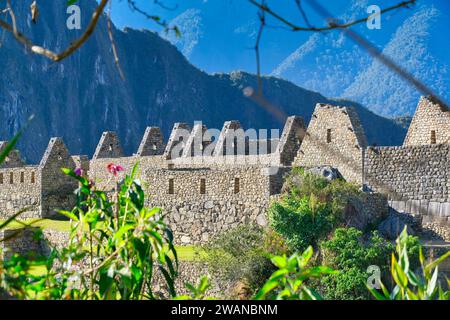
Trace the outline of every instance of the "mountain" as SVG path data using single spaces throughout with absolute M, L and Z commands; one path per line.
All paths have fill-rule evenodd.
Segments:
M 425 83 L 445 99 L 449 99 L 448 90 L 450 86 L 450 73 L 449 66 L 438 59 L 430 48 L 430 38 L 439 28 L 439 19 L 445 20 L 445 15 L 434 7 L 422 7 L 411 17 L 406 20 L 397 30 L 383 50 L 383 54 L 394 59 L 415 77 Z M 416 104 L 420 94 L 416 89 L 408 84 L 402 79 L 378 61 L 372 61 L 370 65 L 360 71 L 351 85 L 343 91 L 342 96 L 362 103 L 378 114 L 395 116 L 410 115 L 414 112 Z M 450 44 L 442 44 L 442 46 L 450 49 Z
M 390 117 L 412 115 L 421 93 L 393 72 L 369 55 L 349 39 L 338 32 L 313 34 L 291 53 L 272 71 L 272 75 L 290 80 L 296 84 L 311 90 L 319 90 L 322 94 L 356 101 L 378 114 Z M 352 28 L 376 45 L 378 49 L 397 63 L 447 101 L 450 99 L 450 61 L 448 55 L 450 43 L 442 40 L 446 37 L 443 30 L 450 30 L 450 17 L 447 2 L 429 1 L 423 2 L 409 10 L 404 9 L 394 14 L 382 15 L 381 30 L 369 30 L 364 23 Z M 345 6 L 347 12 L 340 17 L 345 22 L 365 15 L 369 2 L 365 0 L 354 0 Z M 392 2 L 381 1 L 380 7 L 392 6 Z
M 40 160 L 51 136 L 62 136 L 72 154 L 87 154 L 91 156 L 102 132 L 108 130 L 116 130 L 128 155 L 136 151 L 146 126 L 151 125 L 160 126 L 167 139 L 174 122 L 202 120 L 209 128 L 221 128 L 225 120 L 238 119 L 245 128 L 282 128 L 282 124 L 256 104 L 243 95 L 242 90 L 249 86 L 256 87 L 257 80 L 254 75 L 241 72 L 209 75 L 196 68 L 171 44 L 153 32 L 128 29 L 120 30 L 112 29 L 125 80 L 121 79 L 114 62 L 105 19 L 102 17 L 95 32 L 79 51 L 60 63 L 53 63 L 45 58 L 29 53 L 6 33 L 0 52 L 0 140 L 8 139 L 24 125 L 31 114 L 36 115 L 26 130 L 18 146 L 25 158 L 32 163 Z M 366 129 L 369 141 L 379 145 L 401 144 L 406 130 L 394 121 L 376 115 L 355 103 L 329 100 L 320 94 L 298 87 L 290 82 L 271 77 L 264 77 L 263 84 L 268 100 L 280 107 L 287 115 L 300 114 L 309 122 L 315 103 L 322 102 L 355 105 Z M 82 32 L 77 30 L 67 30 L 65 1 L 39 0 L 38 4 L 41 12 L 38 23 L 34 26 L 30 21 L 28 3 L 16 2 L 14 8 L 18 21 L 23 22 L 17 27 L 37 43 L 42 43 L 51 48 L 63 49 Z M 95 0 L 82 2 L 82 12 L 92 12 L 95 6 Z M 90 15 L 85 13 L 82 17 L 82 26 L 86 26 Z

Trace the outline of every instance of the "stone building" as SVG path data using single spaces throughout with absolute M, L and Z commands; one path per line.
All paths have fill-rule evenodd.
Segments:
M 363 156 L 364 151 L 367 146 L 367 140 L 356 111 L 351 107 L 343 107 L 324 104 L 318 104 L 315 109 L 310 122 L 304 139 L 294 163 L 295 166 L 304 167 L 311 167 L 325 165 L 337 168 L 343 177 L 349 181 L 360 184 L 362 180 Z
M 71 156 L 60 138 L 52 138 L 40 164 L 36 166 L 25 165 L 14 152 L 0 169 L 0 219 L 5 219 L 25 207 L 29 209 L 20 218 L 54 218 L 58 209 L 70 209 L 74 202 L 73 190 L 77 187 L 75 181 L 62 174 L 60 167 L 81 168 L 96 184 L 97 188 L 110 192 L 123 177 L 135 164 L 140 163 L 138 173 L 147 194 L 148 205 L 162 207 L 174 232 L 176 242 L 180 244 L 195 244 L 204 243 L 219 233 L 241 223 L 253 222 L 263 226 L 267 224 L 266 213 L 271 201 L 279 195 L 285 174 L 294 166 L 309 167 L 330 166 L 336 168 L 345 179 L 363 186 L 368 194 L 381 193 L 388 195 L 392 206 L 403 212 L 422 216 L 424 220 L 446 237 L 449 229 L 450 209 L 450 144 L 442 142 L 446 133 L 438 128 L 436 132 L 436 144 L 417 138 L 434 125 L 442 122 L 448 114 L 439 112 L 435 104 L 423 97 L 403 147 L 369 147 L 357 114 L 353 108 L 318 104 L 307 129 L 302 118 L 294 116 L 288 118 L 280 137 L 256 137 L 248 134 L 250 130 L 244 131 L 238 121 L 227 121 L 217 135 L 211 134 L 203 124 L 195 123 L 193 127 L 185 123 L 176 123 L 166 145 L 160 129 L 153 127 L 148 127 L 136 153 L 125 157 L 118 136 L 113 132 L 104 132 L 91 160 L 84 156 Z M 125 170 L 116 178 L 105 169 L 109 163 L 120 164 Z M 428 123 L 421 126 L 421 119 Z
M 450 144 L 450 110 L 446 107 L 439 104 L 429 97 L 421 97 L 404 143 L 404 146 L 429 145 L 432 144 Z
M 20 216 L 21 219 L 38 218 L 50 218 L 57 215 L 56 210 L 64 208 L 70 208 L 75 203 L 74 200 L 73 190 L 77 187 L 77 183 L 63 174 L 61 170 L 62 167 L 75 168 L 75 162 L 63 142 L 61 138 L 52 138 L 39 165 L 26 165 L 23 161 L 19 159 L 17 150 L 11 153 L 15 156 L 9 158 L 0 169 L 0 219 L 8 218 L 19 211 L 23 211 Z

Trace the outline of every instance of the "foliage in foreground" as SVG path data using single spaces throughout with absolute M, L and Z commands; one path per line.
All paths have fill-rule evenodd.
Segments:
M 419 275 L 409 269 L 410 265 L 409 252 L 412 252 L 408 246 L 411 242 L 405 229 L 397 240 L 396 250 L 398 258 L 397 259 L 393 253 L 390 273 L 396 285 L 390 294 L 386 287 L 380 282 L 381 288 L 381 292 L 368 286 L 368 291 L 372 293 L 375 298 L 379 300 L 450 300 L 450 292 L 443 289 L 439 281 L 438 265 L 450 256 L 450 251 L 430 263 L 426 264 L 420 246 L 420 259 L 421 269 L 423 274 Z M 312 247 L 310 247 L 301 254 L 295 253 L 291 257 L 281 256 L 274 256 L 271 261 L 279 268 L 272 275 L 255 297 L 255 299 L 317 300 L 322 299 L 322 296 L 311 288 L 309 284 L 317 278 L 331 277 L 340 273 L 331 268 L 324 266 L 308 267 L 313 253 Z M 373 249 L 368 249 L 369 253 Z M 350 261 L 353 257 L 348 257 Z
M 242 225 L 228 231 L 214 239 L 208 244 L 204 246 L 205 254 L 204 259 L 212 273 L 216 275 L 221 279 L 225 281 L 245 286 L 250 295 L 261 287 L 275 269 L 269 257 L 269 254 L 280 254 L 286 251 L 276 234 L 272 232 L 267 232 L 256 226 L 250 225 Z M 236 294 L 242 295 L 242 292 Z
M 367 290 L 366 286 L 367 280 L 369 275 L 367 271 L 369 266 L 376 266 L 380 269 L 381 275 L 386 274 L 389 264 L 389 255 L 394 251 L 394 247 L 375 232 L 371 236 L 369 239 L 364 239 L 362 232 L 355 228 L 338 228 L 331 239 L 323 241 L 321 245 L 322 264 L 326 265 L 336 270 L 334 274 L 325 276 L 320 279 L 320 290 L 326 299 L 339 300 L 362 300 L 370 298 L 370 294 Z
M 167 285 L 169 296 L 176 297 L 174 279 L 177 273 L 178 264 L 177 255 L 172 242 L 171 230 L 164 224 L 160 209 L 146 207 L 143 191 L 138 180 L 135 179 L 137 164 L 130 175 L 117 185 L 117 190 L 110 196 L 115 200 L 110 200 L 105 192 L 96 190 L 92 182 L 81 176 L 80 172 L 64 169 L 64 172 L 79 181 L 79 187 L 76 191 L 77 197 L 77 206 L 70 212 L 61 212 L 73 221 L 68 245 L 60 249 L 54 247 L 49 257 L 38 259 L 33 261 L 16 255 L 4 262 L 1 272 L 0 284 L 9 295 L 22 299 L 151 299 L 155 298 L 152 288 L 152 280 L 157 269 L 161 272 Z M 33 275 L 32 268 L 37 266 L 45 266 L 46 272 L 42 275 Z
M 278 201 L 273 203 L 269 209 L 269 216 L 270 226 L 285 239 L 286 243 L 293 252 L 297 251 L 302 252 L 310 245 L 317 248 L 320 241 L 326 238 L 342 221 L 345 210 L 348 204 L 356 201 L 360 201 L 361 193 L 355 186 L 339 179 L 330 181 L 311 173 L 306 173 L 301 169 L 295 168 L 286 180 L 283 188 L 284 192 L 282 198 Z
M 255 296 L 256 300 L 272 299 L 283 300 L 321 300 L 322 298 L 319 294 L 306 285 L 309 279 L 319 278 L 327 274 L 331 274 L 335 273 L 332 269 L 324 266 L 307 267 L 313 255 L 313 248 L 310 246 L 301 254 L 296 253 L 289 257 L 285 255 L 281 256 L 274 256 L 272 259 L 273 264 L 278 268 Z
M 437 259 L 427 263 L 422 252 L 422 246 L 419 250 L 420 272 L 414 272 L 411 267 L 411 260 L 408 252 L 408 236 L 406 227 L 396 241 L 396 254 L 392 253 L 391 264 L 391 268 L 390 272 L 395 285 L 391 293 L 383 283 L 380 283 L 381 291 L 368 287 L 369 290 L 377 300 L 450 300 L 450 291 L 444 291 L 439 280 L 439 264 L 450 256 L 450 251 L 448 251 Z M 447 286 L 450 286 L 449 280 L 447 278 Z

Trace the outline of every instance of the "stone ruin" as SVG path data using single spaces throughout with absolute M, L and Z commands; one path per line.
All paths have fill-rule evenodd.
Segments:
M 60 167 L 82 168 L 88 177 L 95 180 L 98 188 L 107 191 L 113 189 L 114 184 L 105 167 L 111 162 L 122 165 L 127 173 L 138 161 L 140 179 L 144 182 L 148 205 L 161 207 L 167 214 L 169 224 L 174 232 L 176 243 L 184 245 L 203 244 L 216 235 L 240 224 L 253 222 L 265 227 L 267 223 L 266 213 L 271 201 L 279 196 L 285 175 L 295 166 L 310 168 L 328 167 L 338 171 L 339 176 L 362 187 L 368 195 L 384 195 L 384 201 L 373 201 L 375 215 L 386 214 L 389 205 L 393 210 L 419 217 L 424 226 L 431 228 L 444 239 L 449 240 L 450 218 L 450 122 L 449 111 L 435 104 L 431 99 L 422 97 L 403 146 L 391 147 L 369 147 L 357 113 L 353 108 L 318 104 L 307 129 L 301 117 L 295 116 L 289 117 L 280 138 L 246 136 L 241 147 L 237 147 L 236 132 L 245 132 L 238 121 L 227 121 L 218 136 L 212 138 L 203 124 L 197 123 L 192 127 L 185 123 L 176 123 L 166 144 L 159 127 L 148 127 L 136 153 L 129 156 L 124 155 L 118 136 L 113 132 L 103 133 L 92 159 L 82 155 L 70 155 L 61 138 L 52 138 L 39 165 L 25 165 L 16 150 L 0 168 L 0 219 L 5 219 L 23 208 L 29 208 L 20 218 L 57 218 L 57 209 L 71 209 L 75 201 L 73 191 L 77 186 L 76 182 L 62 174 Z

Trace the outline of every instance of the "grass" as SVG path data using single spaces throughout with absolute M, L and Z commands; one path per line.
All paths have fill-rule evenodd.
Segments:
M 188 262 L 193 261 L 197 258 L 204 257 L 205 253 L 200 247 L 196 246 L 175 246 L 179 260 L 182 261 Z
M 8 224 L 7 228 L 10 229 L 16 229 L 24 227 L 24 225 L 29 225 L 33 227 L 38 227 L 42 229 L 43 230 L 47 229 L 64 232 L 69 232 L 70 230 L 70 221 L 53 220 L 47 219 L 32 219 L 30 220 L 26 220 L 22 222 L 14 221 L 9 224 Z M 5 221 L 1 220 L 0 219 L 0 224 Z
M 41 219 L 39 220 L 28 220 L 21 222 L 16 221 L 12 222 L 8 225 L 8 229 L 15 229 L 22 228 L 25 224 L 40 228 L 43 230 L 47 229 L 52 230 L 63 232 L 70 232 L 70 221 L 64 221 L 45 219 Z M 176 246 L 177 253 L 179 261 L 193 261 L 196 257 L 200 257 L 204 254 L 200 247 L 196 246 Z M 0 224 L 4 221 L 0 220 Z
M 205 254 L 200 247 L 194 246 L 175 246 L 176 249 L 179 261 L 184 262 L 189 262 L 193 261 L 200 256 L 204 254 Z M 38 276 L 42 275 L 46 273 L 46 267 L 41 265 L 37 266 L 32 266 L 30 269 L 30 274 L 37 276 Z

